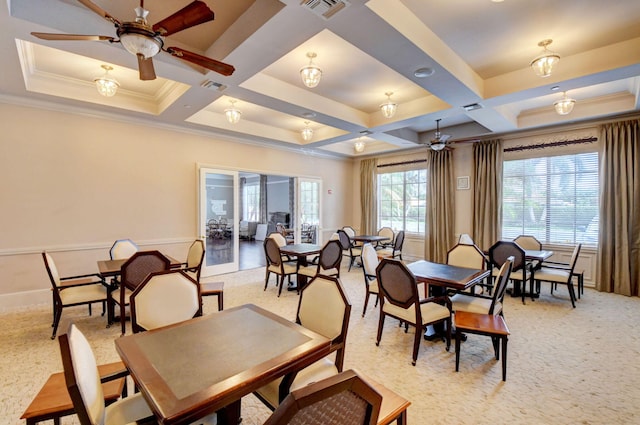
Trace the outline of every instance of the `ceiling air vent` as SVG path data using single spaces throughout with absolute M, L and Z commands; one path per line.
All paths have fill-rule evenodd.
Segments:
M 348 6 L 349 6 L 348 0 L 302 0 L 301 5 L 305 7 L 312 12 L 317 15 L 323 18 L 328 20 L 338 12 Z
M 209 80 L 205 80 L 200 86 L 209 89 L 220 91 L 224 91 L 227 87 L 226 85 Z

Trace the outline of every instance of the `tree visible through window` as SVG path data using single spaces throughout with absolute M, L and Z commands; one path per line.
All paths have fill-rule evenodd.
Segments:
M 503 212 L 502 235 L 503 239 L 511 239 L 521 234 L 532 235 L 543 243 L 576 243 L 597 244 L 599 215 L 598 153 L 589 153 L 508 161 L 504 161 L 503 184 Z
M 242 213 L 243 211 L 243 220 L 249 221 L 253 221 L 258 222 L 260 213 L 259 208 L 259 186 L 256 182 L 256 184 L 246 184 L 243 188 L 242 198 L 243 206 Z
M 378 228 L 385 227 L 390 227 L 396 231 L 401 230 L 412 233 L 425 233 L 426 194 L 426 184 L 427 174 L 425 169 L 378 174 Z

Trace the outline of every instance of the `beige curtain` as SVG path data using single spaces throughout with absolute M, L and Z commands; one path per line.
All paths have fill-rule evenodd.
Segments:
M 486 251 L 497 241 L 501 238 L 502 212 L 502 192 L 503 148 L 501 140 L 488 140 L 474 143 L 473 148 L 474 180 L 472 237 L 477 246 Z
M 361 226 L 360 233 L 367 235 L 377 233 L 377 158 L 365 159 L 361 161 L 360 168 L 360 189 L 361 211 Z
M 434 262 L 446 263 L 446 255 L 448 251 L 455 242 L 454 223 L 455 200 L 453 182 L 453 151 L 445 150 L 437 152 L 430 150 L 427 153 L 427 199 L 425 241 L 425 259 Z
M 640 120 L 632 120 L 603 125 L 601 129 L 600 178 L 600 189 L 601 193 L 599 227 L 598 273 L 596 283 L 596 289 L 607 292 L 612 292 L 629 296 L 638 296 L 640 283 Z

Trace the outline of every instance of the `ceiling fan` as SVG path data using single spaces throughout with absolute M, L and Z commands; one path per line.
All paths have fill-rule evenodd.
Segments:
M 433 139 L 431 139 L 428 145 L 431 149 L 435 151 L 439 151 L 449 147 L 448 140 L 451 136 L 450 135 L 442 134 L 439 129 L 439 123 L 442 119 L 436 119 L 436 131 Z
M 89 0 L 77 0 L 83 5 L 113 24 L 116 29 L 116 37 L 100 35 L 61 34 L 32 32 L 31 34 L 38 38 L 48 40 L 81 41 L 108 41 L 112 43 L 122 43 L 126 50 L 137 56 L 140 80 L 154 80 L 156 76 L 152 60 L 161 50 L 181 59 L 211 70 L 226 76 L 231 75 L 235 70 L 234 66 L 176 47 L 164 47 L 165 37 L 194 26 L 213 20 L 215 15 L 203 1 L 197 0 L 154 25 L 149 25 L 146 19 L 149 12 L 144 7 L 144 0 L 140 0 L 140 6 L 135 8 L 136 16 L 135 20 L 122 22 L 112 16 L 100 7 Z

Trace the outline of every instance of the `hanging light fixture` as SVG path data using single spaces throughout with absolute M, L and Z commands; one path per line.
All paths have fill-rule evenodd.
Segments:
M 118 81 L 109 75 L 109 71 L 113 70 L 112 66 L 106 65 L 100 65 L 106 71 L 103 75 L 94 79 L 95 84 L 98 91 L 101 95 L 107 97 L 111 97 L 115 95 L 120 85 Z
M 543 47 L 543 53 L 537 57 L 531 62 L 531 66 L 534 71 L 538 76 L 543 77 L 547 77 L 551 75 L 554 66 L 559 62 L 560 58 L 558 54 L 548 50 L 546 47 L 552 43 L 552 39 L 546 39 L 539 42 L 537 46 Z
M 574 106 L 576 101 L 568 97 L 565 91 L 561 100 L 554 102 L 554 107 L 556 111 L 559 115 L 566 115 L 572 112 Z
M 306 87 L 312 88 L 316 87 L 319 83 L 322 75 L 322 70 L 313 63 L 313 58 L 317 57 L 316 53 L 308 52 L 306 56 L 309 58 L 309 64 L 305 66 L 300 69 L 300 74 L 303 82 Z
M 363 140 L 359 139 L 354 144 L 354 149 L 356 153 L 362 153 L 365 149 L 365 143 Z
M 313 136 L 313 128 L 312 130 L 309 126 L 309 121 L 305 121 L 305 127 L 302 131 L 301 129 L 301 134 L 304 141 L 310 141 Z
M 240 120 L 242 113 L 241 111 L 235 108 L 235 106 L 236 100 L 231 99 L 233 100 L 231 100 L 230 99 L 231 107 L 224 110 L 225 116 L 228 122 L 232 124 L 236 123 Z
M 385 118 L 391 118 L 395 115 L 397 108 L 397 103 L 395 103 L 390 99 L 391 95 L 393 95 L 393 92 L 386 92 L 385 94 L 387 97 L 387 101 L 379 106 Z

